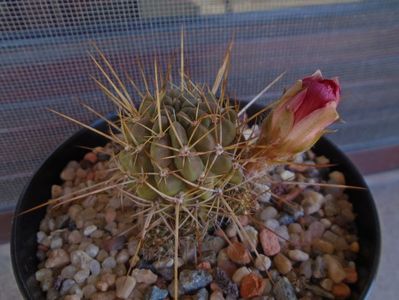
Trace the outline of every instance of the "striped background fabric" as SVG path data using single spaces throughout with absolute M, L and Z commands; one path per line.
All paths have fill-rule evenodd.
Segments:
M 47 1 L 33 0 L 29 1 L 0 1 L 0 211 L 14 207 L 23 187 L 41 163 L 59 144 L 79 128 L 49 112 L 45 108 L 51 108 L 88 123 L 96 118 L 78 104 L 82 101 L 104 114 L 114 111 L 113 107 L 96 86 L 92 79 L 102 77 L 90 59 L 90 53 L 97 57 L 95 46 L 104 52 L 123 79 L 130 77 L 143 89 L 138 64 L 142 65 L 149 79 L 153 77 L 154 59 L 164 68 L 170 61 L 177 69 L 180 43 L 180 31 L 184 28 L 186 69 L 194 81 L 212 83 L 229 42 L 234 38 L 229 85 L 229 95 L 246 102 L 277 76 L 286 70 L 286 75 L 261 101 L 266 103 L 278 97 L 284 87 L 320 68 L 327 77 L 339 76 L 343 89 L 343 97 L 340 111 L 344 121 L 334 126 L 339 131 L 330 137 L 346 151 L 399 144 L 399 1 L 315 0 L 126 0 Z

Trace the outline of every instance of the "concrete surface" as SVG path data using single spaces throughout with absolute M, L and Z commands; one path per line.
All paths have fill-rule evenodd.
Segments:
M 366 177 L 368 183 L 375 198 L 378 208 L 382 230 L 382 238 L 383 242 L 382 249 L 382 253 L 378 275 L 372 291 L 368 300 L 394 300 L 398 299 L 399 285 L 398 287 L 399 277 L 398 269 L 399 265 L 399 257 L 398 253 L 399 245 L 399 218 L 397 216 L 399 209 L 399 170 L 389 172 L 376 174 Z M 11 268 L 9 252 L 9 244 L 0 245 L 0 281 L 1 285 L 0 292 L 0 300 L 6 300 L 11 299 L 15 300 L 22 299 L 17 289 Z

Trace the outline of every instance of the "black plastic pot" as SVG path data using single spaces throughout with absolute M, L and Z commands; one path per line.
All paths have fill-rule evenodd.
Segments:
M 19 199 L 16 209 L 16 215 L 50 199 L 50 192 L 52 184 L 60 184 L 59 174 L 70 160 L 80 160 L 87 151 L 80 146 L 93 147 L 103 145 L 108 141 L 86 129 L 82 129 L 57 148 L 36 172 Z M 378 217 L 374 201 L 369 191 L 365 190 L 346 190 L 354 206 L 354 210 L 357 215 L 356 222 L 359 233 L 360 243 L 360 251 L 357 261 L 359 280 L 353 287 L 353 294 L 352 299 L 366 299 L 376 275 L 380 256 L 381 235 Z M 27 299 L 46 299 L 35 279 L 38 261 L 36 257 L 37 242 L 36 237 L 40 222 L 43 218 L 45 213 L 45 207 L 36 211 L 16 217 L 13 222 L 11 245 L 11 257 L 15 277 L 22 295 Z M 344 172 L 348 185 L 368 188 L 362 176 L 351 162 L 336 146 L 323 137 L 314 147 L 314 151 L 319 155 L 324 155 L 330 159 L 332 163 L 337 164 L 334 169 Z M 93 124 L 97 129 L 106 130 L 107 126 L 104 121 L 99 121 Z M 252 113 L 258 111 L 259 107 L 253 106 Z

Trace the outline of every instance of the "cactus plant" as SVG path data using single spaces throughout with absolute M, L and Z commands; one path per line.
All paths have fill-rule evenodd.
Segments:
M 100 53 L 109 72 L 94 58 L 95 63 L 105 76 L 111 89 L 107 88 L 105 84 L 98 82 L 99 86 L 117 107 L 119 117 L 116 123 L 108 121 L 112 131 L 103 133 L 60 113 L 55 112 L 112 140 L 117 147 L 112 158 L 116 168 L 109 179 L 93 187 L 83 190 L 69 201 L 95 193 L 111 190 L 121 197 L 132 201 L 136 212 L 132 219 L 132 228 L 139 229 L 140 239 L 136 254 L 130 262 L 132 269 L 142 255 L 163 256 L 174 255 L 175 263 L 179 257 L 179 242 L 187 238 L 196 237 L 198 244 L 210 228 L 216 228 L 227 222 L 233 223 L 242 239 L 248 238 L 237 216 L 250 214 L 264 190 L 259 191 L 256 181 L 260 178 L 267 179 L 265 164 L 284 163 L 297 153 L 309 149 L 321 135 L 326 127 L 339 117 L 335 109 L 339 99 L 339 86 L 336 80 L 324 80 L 319 72 L 298 82 L 284 94 L 280 100 L 273 105 L 261 128 L 257 142 L 253 135 L 248 136 L 244 133 L 251 132 L 248 123 L 264 111 L 259 112 L 249 119 L 243 117 L 244 110 L 239 111 L 239 106 L 228 98 L 225 90 L 231 47 L 227 51 L 225 58 L 212 88 L 194 83 L 184 73 L 183 45 L 182 50 L 179 87 L 172 83 L 167 74 L 159 87 L 157 64 L 155 64 L 155 91 L 151 94 L 148 89 L 145 93 L 138 92 L 141 96 L 140 104 L 136 105 L 109 62 Z M 303 107 L 307 98 L 311 99 L 312 107 Z M 175 278 L 177 278 L 178 264 L 175 264 Z M 300 145 L 295 144 L 296 139 L 302 140 Z M 98 115 L 93 109 L 84 105 L 91 111 Z M 49 203 L 57 203 L 62 197 Z M 215 95 L 220 88 L 220 97 Z M 256 254 L 256 247 L 252 251 Z

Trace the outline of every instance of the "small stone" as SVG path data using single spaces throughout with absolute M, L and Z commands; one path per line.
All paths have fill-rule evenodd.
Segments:
M 146 300 L 162 300 L 168 297 L 168 293 L 169 295 L 168 290 L 164 289 L 161 289 L 156 286 L 152 286 L 154 287 L 151 287 L 147 294 Z
M 236 226 L 232 225 L 234 224 L 229 224 L 226 229 L 225 232 L 227 236 L 227 237 L 232 238 L 236 236 L 237 234 L 237 230 Z
M 45 267 L 48 268 L 56 268 L 61 267 L 67 265 L 70 261 L 70 259 L 69 255 L 65 250 L 61 249 L 57 249 L 49 251 L 48 258 L 45 263 Z
M 105 217 L 106 223 L 111 223 L 115 221 L 117 213 L 116 215 L 116 213 L 115 209 L 111 208 L 107 208 L 105 212 L 104 219 Z
M 214 291 L 210 296 L 209 300 L 225 300 L 225 299 L 222 292 L 220 291 Z
M 184 294 L 185 293 L 190 293 L 207 286 L 207 285 L 211 283 L 213 279 L 211 274 L 204 270 L 183 270 L 182 272 L 181 270 L 179 277 L 179 281 L 180 287 Z
M 262 277 L 254 273 L 250 273 L 242 278 L 240 285 L 240 296 L 246 299 L 254 297 L 259 296 L 261 295 L 263 291 L 262 286 Z
M 134 269 L 132 273 L 132 276 L 135 277 L 137 283 L 142 283 L 150 285 L 155 283 L 157 281 L 158 277 L 158 276 L 148 269 Z
M 102 280 L 100 280 L 96 282 L 96 288 L 100 291 L 105 292 L 107 291 L 109 287 L 108 283 Z
M 108 256 L 108 252 L 103 249 L 101 249 L 96 257 L 97 260 L 101 262 L 103 262 Z
M 326 231 L 325 231 L 322 237 L 323 237 L 323 239 L 333 244 L 337 244 L 336 243 L 339 238 L 339 236 L 332 232 L 333 231 L 328 230 Z
M 224 239 L 220 237 L 216 236 L 209 236 L 205 238 L 202 244 L 202 251 L 207 251 L 211 250 L 217 252 L 218 252 L 225 247 L 226 243 Z
M 75 283 L 81 284 L 87 279 L 90 274 L 90 270 L 88 269 L 84 269 L 77 271 L 73 278 L 77 282 Z
M 214 281 L 211 285 L 211 290 L 212 288 L 212 284 L 216 284 L 217 286 L 218 287 L 214 290 L 222 290 L 224 294 L 225 294 L 234 298 L 235 299 L 239 296 L 239 292 L 237 284 L 232 281 L 229 277 L 226 272 L 219 268 L 216 268 L 215 272 L 214 273 Z
M 310 223 L 308 230 L 312 238 L 312 239 L 316 239 L 321 237 L 323 234 L 325 230 L 325 226 L 321 222 L 317 221 Z
M 306 278 L 306 279 L 310 279 L 312 275 L 312 260 L 307 260 L 303 262 L 302 262 L 299 268 L 299 270 L 300 274 Z
M 58 249 L 62 247 L 63 245 L 63 241 L 61 237 L 57 236 L 55 237 L 51 240 L 50 247 L 52 249 Z
M 85 154 L 84 159 L 84 160 L 88 160 L 89 161 L 93 164 L 95 164 L 97 161 L 97 155 L 93 152 L 89 152 Z
M 256 249 L 258 242 L 258 231 L 252 226 L 248 225 L 244 227 L 244 229 L 245 233 L 243 242 L 246 247 L 251 250 Z
M 331 243 L 322 239 L 317 239 L 313 241 L 312 246 L 313 250 L 324 254 L 332 254 L 334 251 L 334 245 Z
M 330 220 L 326 218 L 323 218 L 319 221 L 324 225 L 326 229 L 330 228 L 332 224 Z
M 194 296 L 193 294 L 192 300 L 208 300 L 209 296 L 208 290 L 205 288 L 200 289 Z
M 113 250 L 121 250 L 125 244 L 126 238 L 125 236 L 117 236 L 103 241 L 103 249 L 109 252 Z M 130 255 L 134 255 L 134 252 L 133 254 Z M 129 252 L 130 254 L 130 251 Z
M 330 255 L 327 254 L 323 256 L 324 261 L 325 260 L 328 272 L 329 278 L 333 280 L 335 283 L 339 283 L 343 281 L 346 277 L 346 273 L 340 262 L 334 257 Z
M 111 287 L 115 284 L 116 279 L 116 275 L 115 274 L 106 272 L 101 275 L 101 279 L 99 280 L 106 282 L 110 288 Z
M 62 279 L 73 279 L 73 277 L 77 271 L 77 269 L 76 267 L 72 265 L 67 265 L 69 266 L 65 266 L 61 271 L 60 276 Z
M 114 300 L 116 295 L 114 291 L 110 291 L 108 292 L 97 292 L 93 294 L 92 295 L 90 299 L 91 300 Z
M 70 279 L 67 279 L 63 281 L 61 286 L 60 293 L 62 295 L 63 295 L 67 294 L 72 287 L 76 284 L 74 280 Z
M 232 278 L 233 282 L 234 282 L 239 285 L 241 282 L 242 278 L 251 273 L 251 271 L 246 267 L 242 267 L 238 269 L 237 269 L 235 273 L 233 274 Z
M 255 261 L 255 266 L 258 270 L 263 271 L 265 271 L 269 269 L 271 265 L 271 261 L 270 258 L 262 254 L 259 254 Z
M 295 179 L 295 173 L 288 170 L 284 170 L 284 171 L 280 173 L 280 178 L 284 181 L 291 181 Z
M 54 199 L 62 196 L 63 194 L 63 188 L 59 185 L 52 185 L 51 190 L 51 195 L 52 199 Z
M 247 215 L 240 215 L 236 218 L 238 218 L 238 220 L 242 226 L 247 226 L 249 223 L 249 219 Z
M 76 293 L 72 294 L 74 295 L 67 295 L 62 299 L 65 300 L 79 300 L 81 299 L 81 295 L 80 295 Z
M 275 219 L 270 219 L 265 222 L 264 223 L 266 228 L 272 230 L 273 230 L 277 229 L 280 225 L 279 221 Z
M 289 250 L 288 253 L 289 258 L 294 261 L 301 261 L 299 262 L 307 261 L 309 259 L 309 255 L 301 250 L 296 249 L 294 250 Z
M 277 216 L 278 215 L 278 211 L 272 206 L 269 206 L 262 210 L 259 216 L 261 220 L 266 221 L 270 219 L 275 219 Z
M 289 233 L 299 233 L 303 232 L 302 226 L 298 223 L 293 223 L 288 225 L 288 229 Z
M 130 257 L 128 251 L 126 249 L 122 249 L 117 255 L 116 258 L 116 262 L 120 264 L 122 264 L 126 263 L 129 259 Z
M 230 259 L 234 262 L 238 264 L 244 265 L 250 263 L 251 259 L 249 252 L 243 244 L 238 242 L 233 242 L 228 246 L 227 250 L 227 254 Z
M 283 214 L 282 214 L 278 220 L 281 225 L 288 225 L 295 222 L 296 220 L 292 215 L 285 213 Z
M 106 269 L 111 269 L 115 267 L 116 265 L 116 261 L 114 257 L 107 257 L 102 263 L 102 267 Z
M 217 259 L 217 266 L 229 275 L 229 277 L 232 277 L 234 273 L 237 269 L 237 267 L 228 257 L 226 252 L 228 252 L 223 250 L 219 252 Z
M 324 199 L 323 195 L 315 191 L 311 190 L 306 190 L 303 192 L 304 198 L 301 204 L 304 209 L 305 214 L 308 215 L 315 213 L 320 210 L 322 205 L 324 201 Z
M 51 278 L 52 278 L 52 269 L 42 268 L 35 273 L 35 277 L 37 281 L 42 282 Z
M 329 291 L 331 291 L 334 284 L 334 283 L 331 279 L 327 278 L 324 279 L 320 282 L 320 286 L 326 290 Z
M 96 275 L 100 274 L 101 270 L 101 266 L 99 262 L 96 260 L 94 259 L 90 261 L 88 266 L 90 271 L 92 275 L 96 276 Z
M 272 287 L 273 287 L 271 282 L 270 279 L 266 278 L 264 278 L 263 281 L 264 290 L 263 291 L 263 295 L 265 296 L 269 295 L 272 289 Z
M 68 242 L 71 244 L 77 244 L 81 243 L 82 239 L 82 235 L 81 234 L 78 230 L 75 230 L 71 232 L 68 236 Z
M 132 292 L 136 285 L 136 280 L 134 277 L 128 276 L 122 276 L 124 277 L 119 277 L 116 281 L 116 295 L 118 298 L 127 299 Z
M 90 236 L 93 232 L 97 230 L 97 226 L 93 225 L 88 225 L 90 226 L 85 227 L 83 231 L 83 234 L 86 236 Z
M 317 256 L 315 260 L 314 259 L 313 270 L 313 277 L 318 279 L 326 277 L 326 265 L 324 259 L 321 257 L 323 256 Z
M 88 268 L 89 264 L 92 259 L 92 258 L 83 251 L 81 250 L 76 250 L 72 252 L 71 253 L 71 262 L 72 264 L 80 269 Z
M 289 240 L 290 238 L 289 232 L 288 231 L 287 226 L 283 225 L 275 229 L 275 234 L 278 236 L 278 240 L 283 243 Z
M 358 280 L 358 275 L 356 269 L 351 267 L 349 267 L 344 269 L 346 273 L 345 282 L 350 283 L 352 284 L 357 282 Z
M 89 285 L 84 286 L 82 289 L 83 294 L 86 299 L 89 299 L 93 293 L 94 294 L 96 291 L 96 289 L 94 285 L 93 284 L 89 284 Z
M 275 297 L 276 300 L 295 300 L 297 299 L 294 288 L 287 278 L 283 277 L 280 277 L 273 287 L 273 290 Z
M 61 179 L 65 181 L 73 181 L 75 178 L 75 170 L 72 168 L 66 168 L 61 172 L 60 177 Z
M 86 254 L 88 254 L 90 257 L 95 258 L 99 252 L 99 247 L 93 244 L 89 244 L 86 248 L 85 250 Z
M 270 231 L 266 229 L 262 229 L 260 232 L 259 236 L 260 242 L 261 244 L 265 255 L 269 256 L 273 256 L 280 252 L 281 249 L 277 235 Z
M 340 299 L 345 299 L 349 297 L 351 293 L 349 286 L 343 283 L 340 283 L 333 286 L 332 291 L 333 295 Z
M 349 247 L 350 251 L 355 252 L 353 253 L 358 253 L 360 249 L 359 243 L 358 242 L 355 242 L 351 243 Z
M 279 253 L 273 259 L 273 261 L 277 270 L 282 274 L 286 274 L 291 271 L 292 268 L 292 264 L 290 260 L 285 256 L 283 254 Z

